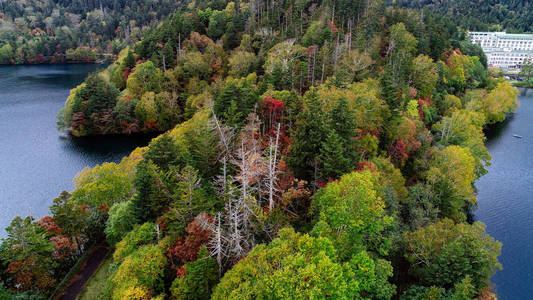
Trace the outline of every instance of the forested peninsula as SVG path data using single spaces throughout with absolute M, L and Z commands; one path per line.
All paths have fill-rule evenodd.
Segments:
M 427 12 L 386 6 L 383 1 L 192 1 L 144 34 L 140 42 L 122 51 L 118 60 L 74 89 L 57 117 L 59 127 L 77 136 L 161 132 L 147 147 L 139 148 L 121 161 L 84 169 L 74 180 L 75 190 L 58 195 L 50 209 L 50 215 L 39 219 L 15 217 L 0 245 L 2 286 L 0 299 L 49 297 L 71 267 L 94 243 L 106 239 L 113 248 L 110 265 L 99 285 L 90 292 L 102 299 L 494 299 L 490 277 L 503 267 L 497 260 L 502 245 L 487 234 L 484 225 L 468 217 L 477 204 L 474 182 L 486 173 L 491 157 L 485 147 L 484 127 L 503 121 L 517 106 L 518 91 L 503 79 L 489 72 L 481 49 L 471 44 L 452 19 Z

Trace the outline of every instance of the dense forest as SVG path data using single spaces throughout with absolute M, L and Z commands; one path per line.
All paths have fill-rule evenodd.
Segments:
M 450 1 L 436 0 L 389 0 L 389 3 L 401 7 L 421 9 L 426 8 L 434 13 L 452 16 L 456 23 L 466 29 L 474 31 L 506 31 L 510 33 L 516 33 L 533 32 L 533 15 L 530 14 L 533 7 L 533 2 L 526 0 L 482 0 L 474 1 L 454 0 Z
M 15 217 L 1 243 L 1 299 L 49 296 L 71 267 L 94 243 L 106 239 L 113 248 L 112 261 L 100 285 L 92 291 L 100 299 L 494 299 L 489 278 L 503 266 L 497 260 L 502 245 L 487 234 L 482 223 L 471 221 L 470 213 L 476 206 L 475 181 L 485 174 L 491 158 L 484 145 L 484 127 L 504 120 L 517 106 L 517 90 L 506 81 L 489 72 L 480 48 L 469 43 L 451 18 L 425 12 L 387 7 L 383 1 L 195 1 L 145 33 L 141 41 L 121 52 L 118 60 L 102 71 L 90 75 L 84 83 L 73 89 L 58 117 L 58 125 L 76 135 L 164 131 L 146 147 L 135 150 L 118 164 L 108 163 L 84 170 L 74 179 L 75 189 L 57 196 L 48 215 L 40 219 Z
M 102 0 L 96 1 L 74 0 L 15 0 L 0 2 L 0 64 L 27 64 L 98 61 L 113 61 L 120 50 L 138 41 L 147 29 L 156 25 L 164 18 L 177 9 L 197 5 L 194 1 L 181 1 L 159 0 L 150 1 L 136 0 L 129 1 L 121 0 Z M 493 0 L 474 1 L 398 0 L 388 1 L 391 6 L 421 9 L 426 8 L 431 12 L 451 17 L 455 24 L 470 30 L 506 30 L 510 32 L 533 32 L 533 17 L 528 13 L 532 5 L 528 1 L 520 0 L 493 1 Z M 342 19 L 355 12 L 355 22 L 364 11 L 359 9 L 369 4 L 347 1 L 333 1 L 331 5 L 336 7 Z M 203 3 L 198 5 L 218 9 L 224 8 L 222 1 L 208 1 L 207 6 Z M 260 4 L 275 7 L 283 4 Z M 297 6 L 302 6 L 304 2 L 291 4 Z
M 0 64 L 28 64 L 96 61 L 109 60 L 113 61 L 117 53 L 129 44 L 137 41 L 142 37 L 142 33 L 151 25 L 156 25 L 162 19 L 179 8 L 180 2 L 168 0 L 155 0 L 151 1 L 137 0 L 100 0 L 96 1 L 80 0 L 14 0 L 0 2 Z
M 357 4 L 337 2 L 337 23 L 324 19 L 324 8 L 306 2 L 309 7 L 299 8 L 286 4 L 273 6 L 269 13 L 281 14 L 281 10 L 289 10 L 286 16 L 251 15 L 249 7 L 226 6 L 222 3 L 199 4 L 197 9 L 175 14 L 164 24 L 147 32 L 142 41 L 135 45 L 134 50 L 124 50 L 118 60 L 103 72 L 89 76 L 85 83 L 72 90 L 64 108 L 58 115 L 58 127 L 76 136 L 103 134 L 129 134 L 143 132 L 163 132 L 190 118 L 199 105 L 222 92 L 220 88 L 205 94 L 206 85 L 219 82 L 226 77 L 239 78 L 252 72 L 261 78 L 258 91 L 262 92 L 271 87 L 276 90 L 290 90 L 302 95 L 310 86 L 324 83 L 330 75 L 346 84 L 366 78 L 385 67 L 388 36 L 381 34 L 387 23 L 403 22 L 404 26 L 418 40 L 411 46 L 416 54 L 424 54 L 435 61 L 446 58 L 449 49 L 459 49 L 461 53 L 478 57 L 482 67 L 486 67 L 486 58 L 481 49 L 465 40 L 465 35 L 448 19 L 428 14 L 419 17 L 410 11 L 390 10 L 387 20 L 380 20 L 380 16 L 385 13 L 385 6 L 374 4 L 368 8 L 360 8 L 364 3 Z M 231 105 L 231 101 L 215 104 L 216 112 L 226 114 L 247 114 L 250 108 L 233 107 L 231 111 L 218 111 L 221 106 Z M 393 72 L 384 72 L 394 77 L 403 76 L 407 84 L 409 74 L 395 65 Z M 396 93 L 399 88 L 395 78 L 387 78 L 393 86 L 389 93 Z M 227 94 L 235 92 L 235 87 L 228 87 Z M 246 102 L 253 106 L 255 99 Z M 255 98 L 255 94 L 242 96 Z

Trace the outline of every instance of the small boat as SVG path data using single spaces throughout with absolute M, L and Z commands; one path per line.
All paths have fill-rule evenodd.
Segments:
M 513 134 L 513 137 L 518 138 L 523 138 L 523 136 L 515 134 Z

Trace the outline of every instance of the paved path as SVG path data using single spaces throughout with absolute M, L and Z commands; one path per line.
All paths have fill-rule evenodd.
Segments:
M 92 251 L 83 263 L 78 271 L 71 279 L 69 283 L 62 293 L 57 296 L 56 299 L 61 300 L 75 300 L 82 291 L 84 287 L 87 282 L 96 271 L 109 252 L 110 250 L 107 242 L 102 242 L 90 251 Z

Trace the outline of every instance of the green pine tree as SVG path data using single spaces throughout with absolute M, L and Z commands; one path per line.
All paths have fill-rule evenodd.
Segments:
M 303 111 L 299 114 L 296 128 L 292 134 L 294 143 L 291 147 L 287 160 L 288 163 L 297 178 L 304 179 L 310 181 L 316 179 L 316 173 L 318 166 L 318 162 L 317 158 L 323 143 L 327 136 L 329 131 L 328 124 L 325 113 L 323 111 L 321 102 L 318 98 L 316 91 L 312 90 L 305 95 L 305 106 Z
M 134 214 L 139 223 L 143 223 L 150 219 L 153 215 L 149 206 L 149 200 L 154 192 L 154 179 L 151 174 L 150 169 L 152 169 L 153 164 L 152 164 L 147 160 L 142 160 L 137 166 L 135 179 L 134 181 L 134 185 L 137 192 L 132 201 L 132 206 L 134 210 Z
M 224 121 L 228 125 L 234 127 L 241 127 L 245 122 L 246 118 L 258 100 L 257 91 L 251 84 L 242 79 L 239 83 L 233 82 L 227 83 L 216 98 L 214 105 L 214 110 L 217 116 Z
M 328 136 L 324 142 L 322 143 L 318 160 L 321 166 L 319 173 L 322 179 L 335 179 L 348 172 L 351 167 L 351 163 L 349 158 L 345 156 L 345 150 L 343 146 L 343 142 L 341 137 L 332 129 L 328 134 Z
M 134 215 L 137 220 L 141 223 L 154 220 L 166 211 L 173 200 L 173 191 L 175 188 L 173 178 L 171 172 L 163 172 L 155 165 L 151 161 L 143 160 L 138 164 L 137 168 L 136 177 L 134 183 L 137 193 L 133 198 Z
M 179 158 L 179 153 L 178 148 L 172 137 L 166 134 L 155 140 L 150 144 L 148 149 L 144 155 L 144 159 L 149 160 L 157 166 L 161 171 L 165 172 L 169 171 L 172 166 L 181 166 L 182 162 Z
M 357 123 L 353 112 L 348 105 L 348 101 L 344 98 L 340 98 L 337 103 L 331 111 L 329 116 L 330 126 L 336 133 L 339 137 L 342 147 L 344 151 L 343 156 L 347 158 L 349 161 L 347 169 L 352 169 L 359 159 L 360 154 L 356 151 L 358 142 L 355 138 L 356 135 Z
M 135 67 L 135 58 L 132 51 L 130 50 L 129 50 L 127 55 L 124 59 L 123 63 L 125 67 L 127 67 L 131 69 Z
M 118 89 L 108 83 L 98 74 L 95 73 L 88 76 L 86 80 L 86 85 L 83 92 L 82 99 L 88 101 L 87 105 L 89 114 L 95 113 L 99 113 L 106 109 L 113 108 L 116 103 L 116 98 L 118 97 L 119 93 Z

